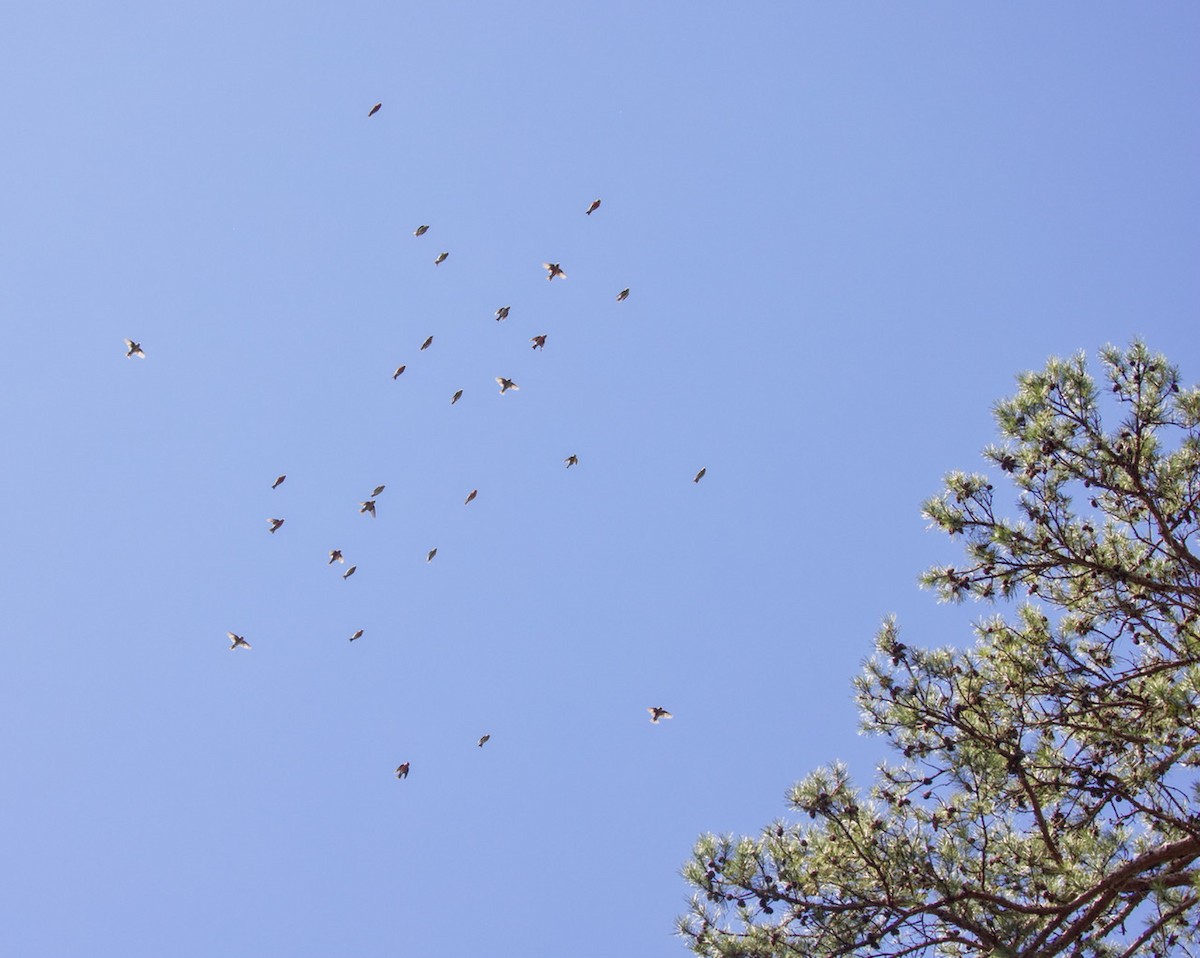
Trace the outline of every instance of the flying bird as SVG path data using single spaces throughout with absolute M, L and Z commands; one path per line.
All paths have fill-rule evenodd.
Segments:
M 436 555 L 438 550 L 435 546 L 435 548 L 431 549 L 427 555 L 427 563 L 431 562 Z
M 652 714 L 650 720 L 653 724 L 657 724 L 662 719 L 667 718 L 671 718 L 672 714 L 664 708 L 660 707 L 650 707 L 646 710 Z
M 566 274 L 558 263 L 542 263 L 543 267 L 549 271 L 547 278 L 549 280 L 553 280 L 556 276 L 564 278 L 568 278 Z
M 405 762 L 397 767 L 395 774 L 398 779 L 403 779 L 408 776 L 410 768 L 410 762 Z
M 371 495 L 371 499 L 375 499 L 385 490 L 386 486 L 381 484 L 381 485 L 376 486 Z
M 144 352 L 140 344 L 126 338 L 124 341 L 127 347 L 126 358 L 131 358 L 135 356 L 139 358 L 145 358 Z
M 706 467 L 700 469 L 693 479 L 693 483 L 697 483 L 706 475 Z
M 429 229 L 429 225 L 421 225 L 415 230 L 413 234 L 415 237 L 419 237 L 425 234 Z
M 368 117 L 375 115 L 381 108 L 382 104 L 381 102 L 377 103 L 369 110 Z
M 227 632 L 227 636 L 231 639 L 231 650 L 243 647 L 249 650 L 253 647 L 249 644 L 244 637 L 231 632 Z
M 435 260 L 435 266 L 440 264 L 445 261 L 448 257 L 448 252 L 441 252 Z
M 374 499 L 370 499 L 360 503 L 360 514 L 367 513 L 369 512 L 374 519 L 376 516 L 376 507 Z
M 621 302 L 627 299 L 630 292 L 630 288 L 626 288 L 619 292 L 616 298 L 616 302 Z
M 276 488 L 286 480 L 286 474 L 277 477 L 270 488 L 274 489 Z
M 500 393 L 502 394 L 510 389 L 517 391 L 519 391 L 519 387 L 512 380 L 502 377 L 495 377 L 495 381 L 501 386 Z
M 345 560 L 344 560 L 342 551 L 339 549 L 335 549 L 329 551 L 329 560 L 327 564 L 333 564 L 336 560 L 336 562 L 344 564 Z
M 451 401 L 451 405 L 454 405 L 460 399 L 463 394 L 463 389 L 458 389 L 452 397 Z
M 464 503 L 464 504 L 468 504 L 476 498 L 478 490 L 474 488 L 469 494 Z
M 422 344 L 420 347 L 420 351 L 426 350 L 432 343 L 434 338 L 431 334 Z
M 344 580 L 349 578 L 351 576 L 356 572 L 357 566 L 353 565 L 343 573 L 342 577 Z
M 353 642 L 364 634 L 364 630 L 359 628 L 354 634 L 350 636 L 349 641 Z
M 600 207 L 601 203 L 601 199 L 595 199 L 589 206 L 585 213 L 590 216 L 594 211 Z
M 548 334 L 539 334 L 531 339 L 532 349 L 544 349 L 545 342 Z
M 500 321 L 507 318 L 511 307 L 509 306 L 503 306 L 496 311 L 495 316 L 496 321 Z
M 394 381 L 405 371 L 406 365 L 401 364 L 395 371 L 392 377 Z
M 578 465 L 578 459 L 577 455 L 573 454 L 564 460 L 565 464 L 568 469 L 574 465 Z
M 270 525 L 269 531 L 273 534 L 284 524 L 285 520 L 277 518 L 270 518 L 266 520 Z
M 490 734 L 485 734 L 479 739 L 478 743 L 478 747 L 482 748 L 485 743 L 490 740 Z

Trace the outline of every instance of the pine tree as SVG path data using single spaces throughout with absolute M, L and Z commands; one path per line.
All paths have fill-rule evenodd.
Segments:
M 865 732 L 883 737 L 895 757 L 879 767 L 873 788 L 862 795 L 841 763 L 816 770 L 793 787 L 787 799 L 800 823 L 777 821 L 756 838 L 702 836 L 683 874 L 696 893 L 679 931 L 702 956 L 1094 956 L 1098 958 L 1193 955 L 1200 951 L 1200 790 L 1195 769 L 1200 762 L 1200 557 L 1200 389 L 1180 390 L 1175 368 L 1136 342 L 1127 351 L 1107 346 L 1101 354 L 1107 385 L 1091 378 L 1083 354 L 1019 377 L 1018 393 L 994 409 L 1002 441 L 983 452 L 995 476 L 954 472 L 923 511 L 935 526 L 965 543 L 965 563 L 931 568 L 921 581 L 945 600 L 1013 601 L 1008 618 L 996 613 L 977 622 L 973 647 L 925 650 L 904 644 L 894 620 L 885 621 L 855 690 Z M 1015 518 L 1005 518 L 993 481 L 1016 485 Z M 1117 426 L 1102 426 L 1101 407 Z

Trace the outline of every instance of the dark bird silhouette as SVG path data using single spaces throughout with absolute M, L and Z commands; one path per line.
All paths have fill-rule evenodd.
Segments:
M 420 347 L 420 351 L 425 351 L 432 343 L 434 338 L 431 334 L 422 344 Z
M 577 455 L 573 454 L 564 460 L 565 464 L 568 469 L 575 465 L 577 465 L 579 461 Z
M 485 743 L 490 740 L 490 734 L 485 734 L 479 739 L 478 743 L 478 747 L 482 748 Z
M 429 229 L 429 225 L 421 225 L 415 230 L 413 234 L 415 237 L 419 237 L 425 234 Z
M 381 102 L 377 103 L 369 110 L 368 117 L 375 115 L 381 108 L 382 104 Z
M 567 274 L 562 269 L 558 263 L 542 263 L 543 266 L 548 272 L 547 280 L 552 280 L 556 277 L 567 278 Z
M 270 525 L 269 531 L 273 534 L 284 524 L 285 520 L 277 518 L 269 518 L 267 520 Z
M 343 573 L 342 577 L 344 580 L 347 579 L 355 573 L 357 566 L 353 565 Z
M 281 484 L 286 480 L 286 473 L 285 475 L 281 475 L 276 478 L 271 487 L 273 489 L 277 488 Z
M 458 389 L 452 397 L 451 401 L 451 405 L 456 404 L 463 394 L 463 389 Z
M 395 371 L 393 375 L 393 380 L 395 380 L 406 370 L 406 365 L 402 364 Z
M 244 637 L 231 632 L 226 632 L 231 641 L 230 649 L 232 650 L 241 647 L 249 650 L 253 647 L 249 644 Z
M 441 252 L 435 260 L 435 266 L 440 264 L 445 261 L 448 257 L 448 252 Z
M 126 358 L 131 358 L 135 356 L 139 358 L 145 358 L 144 352 L 140 344 L 126 338 L 124 341 L 127 347 Z
M 539 334 L 531 338 L 532 349 L 544 349 L 545 342 L 547 338 L 547 334 Z
M 697 483 L 706 475 L 706 467 L 700 469 L 693 479 L 693 483 Z
M 344 560 L 342 551 L 338 549 L 334 549 L 329 552 L 329 560 L 327 564 L 333 564 L 336 560 L 336 562 L 344 564 Z
M 374 499 L 370 499 L 360 503 L 360 514 L 370 513 L 374 519 L 376 516 L 376 507 Z
M 627 299 L 630 292 L 630 288 L 625 288 L 617 294 L 616 301 L 621 302 Z
M 350 636 L 349 641 L 353 642 L 364 634 L 364 630 L 360 629 Z
M 505 319 L 508 317 L 511 306 L 503 306 L 496 311 L 495 318 L 497 322 Z
M 464 503 L 464 504 L 468 504 L 476 498 L 478 490 L 474 488 L 469 494 Z
M 427 563 L 431 562 L 436 555 L 439 549 L 435 548 L 431 549 L 427 555 Z
M 495 377 L 495 381 L 501 386 L 500 393 L 502 394 L 508 390 L 511 389 L 515 391 L 519 391 L 519 387 L 512 380 L 502 377 Z
M 371 499 L 375 499 L 385 490 L 386 486 L 381 484 L 381 485 L 376 486 L 371 494 Z
M 410 768 L 410 762 L 405 762 L 397 767 L 395 774 L 398 779 L 403 779 L 408 776 Z
M 585 212 L 589 217 L 594 211 L 600 207 L 601 203 L 601 199 L 594 199 Z
M 660 707 L 650 707 L 646 710 L 651 714 L 650 720 L 653 724 L 657 724 L 662 719 L 672 718 L 672 714 L 664 708 Z

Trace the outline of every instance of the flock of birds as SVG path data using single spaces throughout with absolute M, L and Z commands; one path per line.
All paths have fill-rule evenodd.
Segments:
M 370 496 L 359 503 L 359 512 L 376 518 L 376 500 L 387 488 L 382 484 L 374 488 Z M 546 262 L 541 265 L 547 272 L 547 280 L 552 282 L 556 278 L 566 279 L 567 275 L 559 263 Z M 647 707 L 651 724 L 658 724 L 660 720 L 672 718 L 672 713 L 661 706 Z M 142 345 L 126 337 L 126 358 L 147 358 Z M 231 640 L 230 650 L 253 648 L 244 636 L 228 631 L 226 636 Z M 495 380 L 503 394 L 509 391 L 519 391 L 519 386 L 509 378 L 497 376 Z M 346 563 L 340 548 L 329 551 L 328 565 Z M 282 518 L 268 518 L 269 532 L 274 535 L 287 521 Z M 548 334 L 539 334 L 531 338 L 532 349 L 544 349 Z M 407 779 L 411 762 L 405 761 L 395 769 L 397 779 Z M 496 310 L 495 318 L 499 323 L 508 317 L 511 307 L 507 305 Z M 594 199 L 584 212 L 589 216 L 598 210 L 602 199 Z M 578 455 L 572 454 L 564 460 L 567 469 L 579 464 Z M 431 229 L 427 223 L 417 227 L 413 235 L 420 238 Z M 287 479 L 287 474 L 280 474 L 271 485 L 272 490 L 279 488 Z M 616 302 L 624 302 L 629 296 L 631 288 L 624 288 L 616 296 Z M 350 565 L 341 576 L 345 581 L 357 572 L 357 565 Z M 440 266 L 449 256 L 448 251 L 441 251 L 435 259 L 434 266 Z M 393 382 L 406 371 L 406 365 L 401 364 L 392 375 Z M 431 334 L 418 349 L 423 352 L 432 345 L 434 338 Z M 706 467 L 700 469 L 692 479 L 698 484 L 707 472 Z M 458 389 L 451 398 L 451 405 L 456 404 L 463 395 L 463 389 Z M 479 490 L 473 489 L 466 498 L 464 504 L 470 504 L 476 497 Z M 484 734 L 476 743 L 481 749 L 490 739 L 490 734 Z M 368 117 L 374 116 L 382 107 L 382 103 L 377 103 L 368 111 Z M 426 562 L 432 562 L 438 551 L 436 547 L 427 552 Z M 365 630 L 359 629 L 348 638 L 352 642 L 363 636 Z

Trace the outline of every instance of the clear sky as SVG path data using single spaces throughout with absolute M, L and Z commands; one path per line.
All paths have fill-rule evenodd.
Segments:
M 940 607 L 914 584 L 922 568 L 956 554 L 918 514 L 947 470 L 980 468 L 993 403 L 1048 357 L 1142 337 L 1200 380 L 1200 8 L 1191 3 L 307 3 L 49 3 L 0 10 L 0 316 L 5 324 L 3 526 L 8 562 L 2 592 L 0 952 L 17 956 L 647 956 L 682 955 L 672 927 L 689 894 L 677 872 L 700 832 L 753 831 L 784 812 L 784 790 L 813 766 L 842 757 L 867 784 L 880 745 L 858 737 L 850 684 L 884 614 L 896 611 L 908 643 L 965 642 L 975 609 Z M 374 519 L 357 511 L 376 484 L 386 484 Z M 548 283 L 541 262 L 560 262 L 569 276 Z M 244 635 L 254 649 L 230 651 L 227 630 Z M 142 344 L 145 360 L 124 357 L 126 336 Z M 651 726 L 647 706 L 675 713 Z

